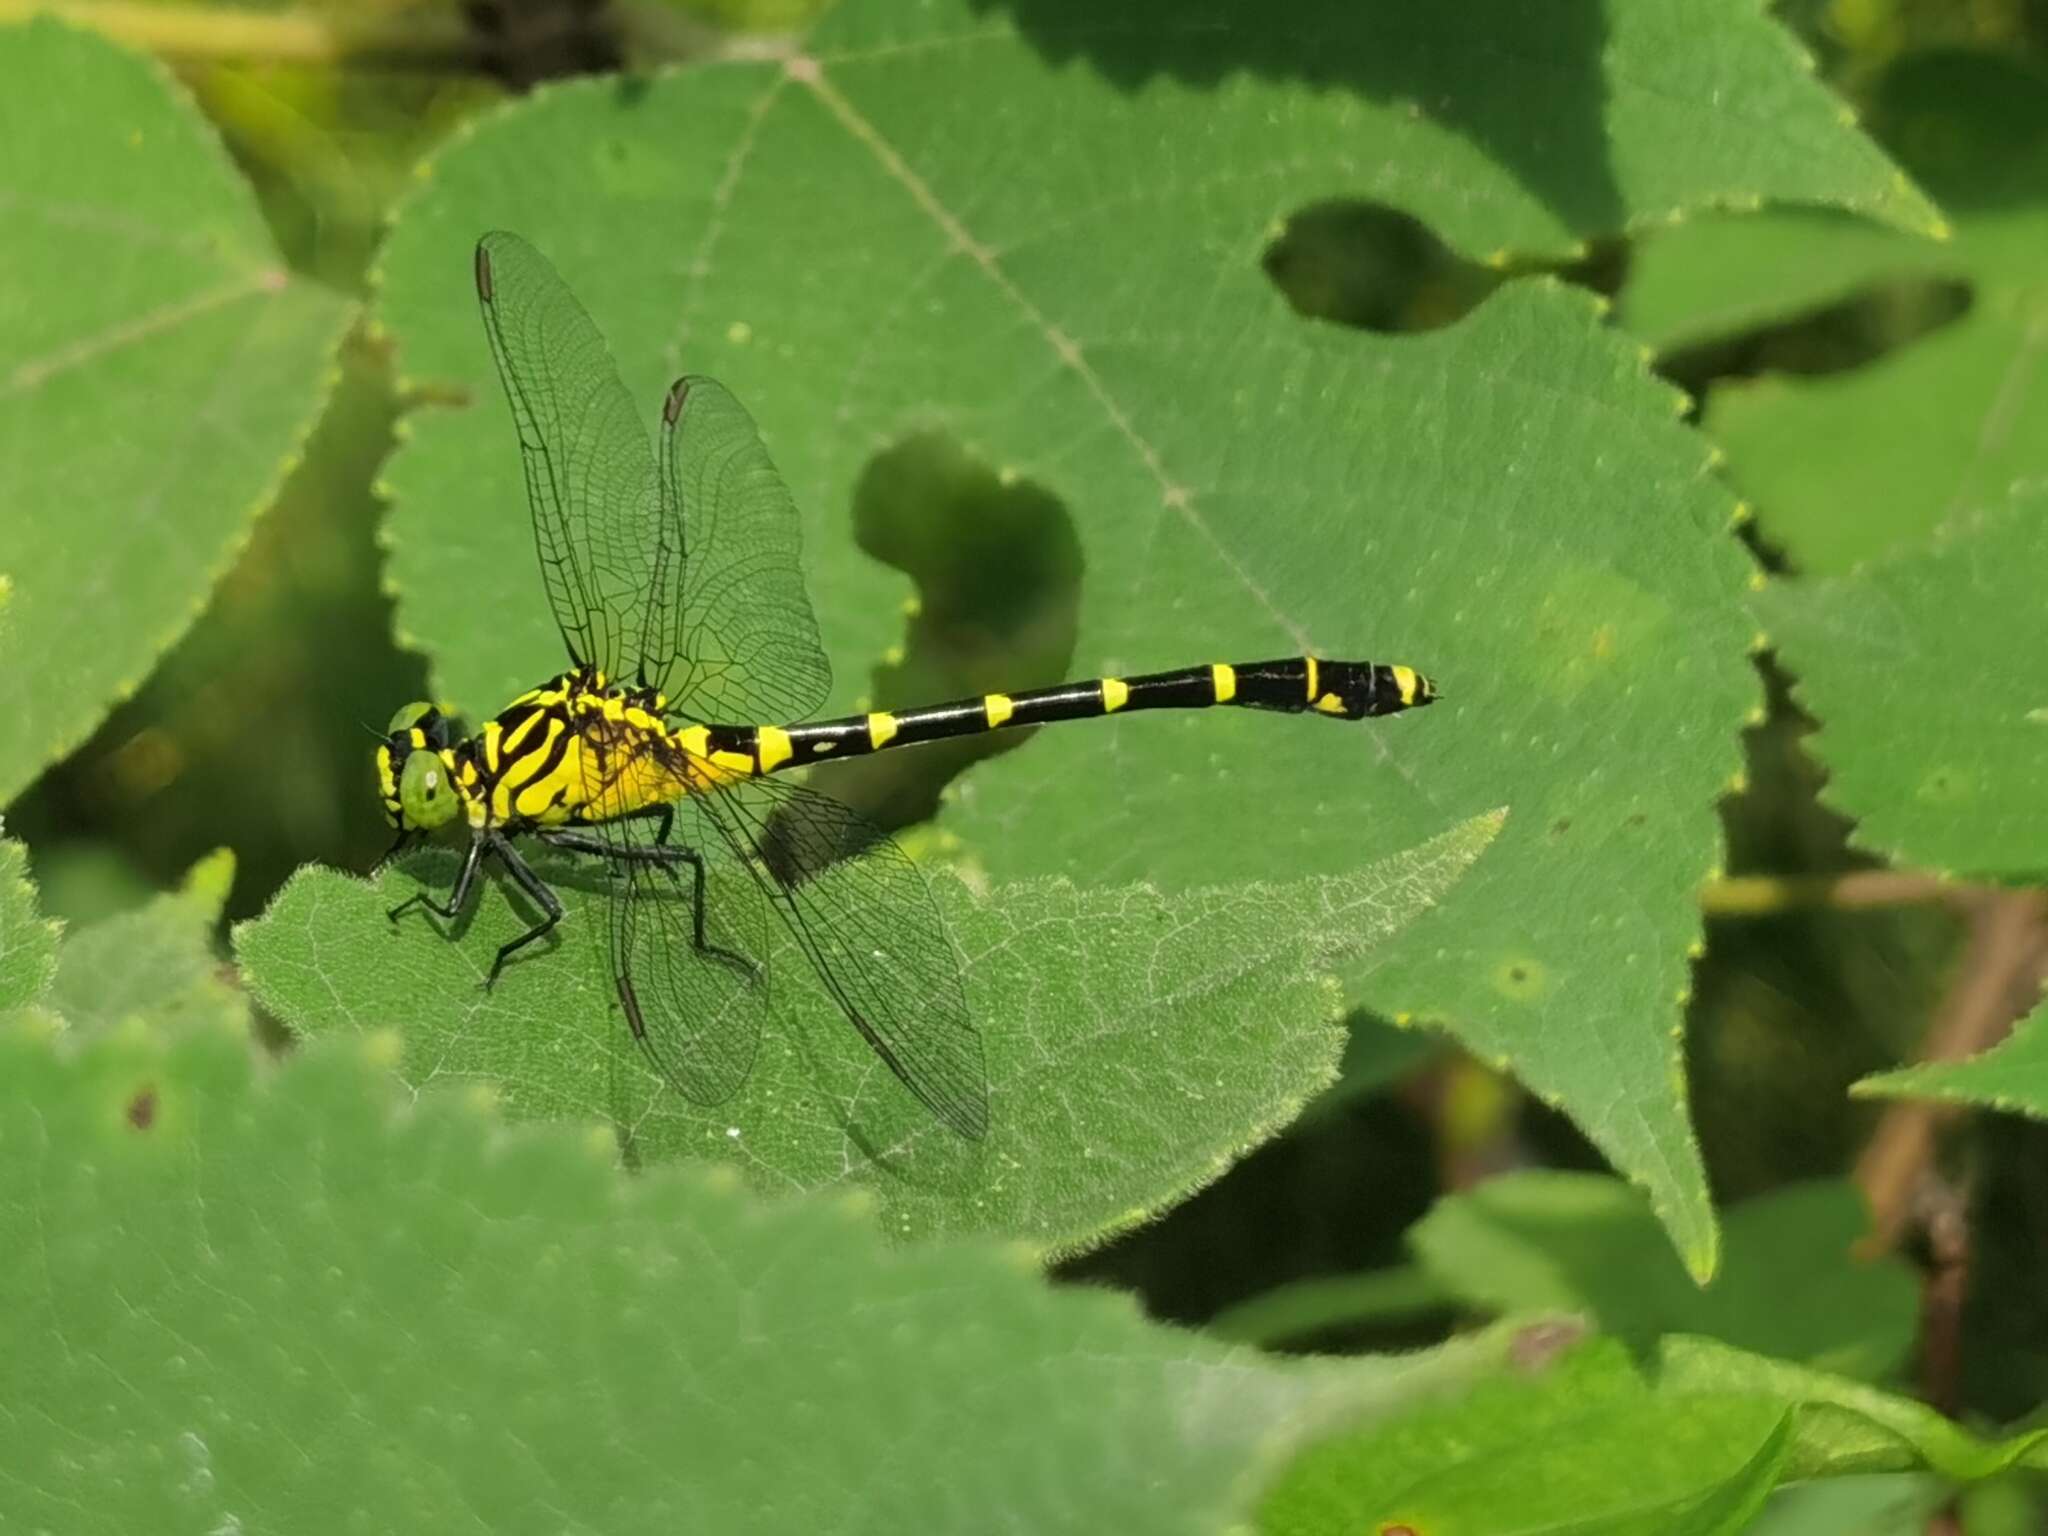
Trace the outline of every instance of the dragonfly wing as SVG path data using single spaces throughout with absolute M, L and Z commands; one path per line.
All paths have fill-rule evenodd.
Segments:
M 721 840 L 704 827 L 712 847 L 693 842 L 691 801 L 675 806 L 680 824 L 666 845 L 657 845 L 658 822 L 645 817 L 602 824 L 601 834 L 610 851 L 609 950 L 614 984 L 634 1040 L 656 1071 L 690 1102 L 711 1106 L 732 1097 L 750 1074 L 756 1052 L 767 981 L 768 929 L 761 896 L 749 878 L 735 870 Z M 656 846 L 697 849 L 706 862 L 704 902 L 705 950 L 696 944 L 697 872 L 687 861 L 653 861 L 644 855 Z
M 643 632 L 649 596 L 664 557 L 680 566 L 680 548 L 670 551 L 649 438 L 600 332 L 548 261 L 522 238 L 503 231 L 486 234 L 476 247 L 475 280 L 491 350 L 518 430 L 537 550 L 549 602 L 573 663 L 594 665 L 618 677 L 633 639 Z
M 866 818 L 830 797 L 784 779 L 747 780 L 697 800 L 778 911 L 828 991 L 877 1055 L 931 1112 L 965 1139 L 980 1140 L 990 1118 L 982 1043 L 966 1007 L 959 961 L 923 875 L 897 844 Z
M 831 673 L 802 576 L 800 517 L 789 489 L 767 453 L 755 423 L 737 399 L 716 380 L 692 375 L 675 382 L 665 403 L 661 461 L 662 511 L 688 558 L 669 608 L 648 607 L 648 626 L 668 625 L 663 635 L 649 634 L 643 645 L 649 680 L 663 685 L 679 714 L 704 722 L 787 722 L 814 714 L 830 693 Z

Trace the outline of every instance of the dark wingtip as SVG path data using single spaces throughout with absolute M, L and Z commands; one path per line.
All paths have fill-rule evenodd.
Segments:
M 474 261 L 475 283 L 481 301 L 486 304 L 492 303 L 494 295 L 491 261 L 487 246 L 481 239 L 475 248 Z
M 689 378 L 679 378 L 671 385 L 664 403 L 663 412 L 664 426 L 674 427 L 683 412 L 689 392 L 690 382 Z

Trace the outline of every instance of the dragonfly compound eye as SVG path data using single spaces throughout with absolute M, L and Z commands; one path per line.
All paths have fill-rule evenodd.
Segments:
M 427 830 L 439 827 L 453 818 L 459 807 L 459 799 L 450 782 L 446 765 L 438 754 L 429 750 L 415 750 L 406 757 L 400 777 L 399 798 L 402 811 L 408 825 Z

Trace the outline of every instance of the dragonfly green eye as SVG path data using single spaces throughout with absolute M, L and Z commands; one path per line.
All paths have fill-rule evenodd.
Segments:
M 436 828 L 452 820 L 458 809 L 458 797 L 449 781 L 446 765 L 436 752 L 417 749 L 406 757 L 400 777 L 399 798 L 403 815 L 409 825 L 425 830 Z

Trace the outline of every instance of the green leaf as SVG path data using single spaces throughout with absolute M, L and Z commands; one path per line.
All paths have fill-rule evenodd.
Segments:
M 1779 1488 L 1748 1530 L 1748 1536 L 1926 1536 L 1931 1518 L 1949 1500 L 1950 1490 L 1939 1480 L 1925 1474 L 1876 1474 L 1842 1477 Z
M 1790 1438 L 1788 1409 L 1767 1396 L 1738 1394 L 1667 1400 L 1643 1383 L 1617 1345 L 1595 1340 L 1526 1376 L 1487 1380 L 1457 1399 L 1324 1443 L 1299 1457 L 1262 1507 L 1260 1529 L 1270 1536 L 1315 1536 L 1405 1529 L 1437 1536 L 1484 1532 L 1488 1536 L 1701 1536 L 1742 1530 L 1773 1487 Z
M 223 978 L 223 965 L 210 946 L 233 877 L 233 854 L 222 849 L 193 867 L 180 890 L 154 897 L 142 907 L 72 931 L 62 947 L 46 1004 L 74 1027 L 108 1029 L 140 1018 L 164 1023 L 186 1016 L 246 1019 L 247 1007 L 239 991 Z
M 0 838 L 0 1014 L 37 1003 L 44 997 L 56 972 L 60 925 L 39 915 L 36 887 L 28 877 L 26 850 L 21 843 Z
M 290 465 L 332 383 L 332 355 L 354 308 L 341 297 L 286 272 L 250 191 L 206 124 L 159 65 L 57 22 L 0 28 L 0 76 L 62 86 L 15 90 L 0 98 L 0 198 L 8 223 L 8 259 L 0 274 L 0 460 L 8 465 L 9 534 L 0 552 L 0 577 L 11 589 L 0 649 L 0 803 L 12 798 L 50 762 L 80 741 L 193 619 Z
M 2048 774 L 2048 692 L 2018 659 L 2048 653 L 2048 616 L 2035 577 L 2048 566 L 2048 481 L 1980 514 L 1959 519 L 1924 548 L 1902 550 L 1842 578 L 1775 585 L 1757 595 L 1758 611 L 1797 679 L 1796 697 L 1823 725 L 1808 745 L 1830 772 L 1824 798 L 1857 820 L 1856 841 L 1904 863 L 1970 878 L 2035 880 L 2048 865 L 2048 807 L 2038 790 Z
M 786 941 L 768 957 L 770 1022 L 746 1087 L 715 1109 L 691 1105 L 653 1075 L 613 1004 L 602 904 L 589 869 L 541 864 L 569 909 L 558 950 L 512 965 L 490 994 L 479 989 L 497 948 L 528 924 L 495 890 L 483 890 L 452 943 L 416 914 L 394 929 L 383 913 L 423 886 L 444 893 L 453 861 L 421 859 L 370 884 L 321 870 L 302 870 L 263 918 L 236 930 L 236 948 L 255 996 L 294 1030 L 308 1035 L 403 1025 L 408 1081 L 482 1080 L 498 1086 L 516 1116 L 598 1116 L 621 1128 L 637 1160 L 708 1156 L 732 1160 L 761 1188 L 872 1187 L 891 1231 L 911 1237 L 964 1229 L 1001 1232 L 1056 1252 L 1090 1244 L 1186 1195 L 1281 1127 L 1332 1077 L 1342 1041 L 1341 1002 L 1326 970 L 1335 959 L 1384 940 L 1440 896 L 1492 840 L 1500 819 L 1488 816 L 1354 875 L 1163 895 L 1147 887 L 1079 888 L 1052 880 L 999 887 L 981 900 L 948 876 L 932 882 L 965 968 L 969 1006 L 985 1037 L 993 1125 L 985 1142 L 967 1144 L 943 1128 L 883 1070 L 814 980 L 804 956 Z M 708 901 L 752 895 L 713 882 Z
M 1852 1093 L 1863 1097 L 1932 1099 L 1971 1104 L 2048 1120 L 2048 1005 L 2043 1005 L 2017 1024 L 2006 1040 L 1967 1060 L 1926 1062 L 1866 1077 L 1852 1086 Z
M 1657 1381 L 1660 1394 L 1712 1399 L 1731 1394 L 1773 1396 L 1799 1409 L 1786 1479 L 1928 1469 L 1959 1483 L 1988 1478 L 2015 1467 L 2048 1468 L 2048 1427 L 1988 1440 L 1957 1425 L 1917 1401 L 1803 1366 L 1759 1356 L 1707 1339 L 1673 1337 L 1661 1344 Z
M 891 1249 L 852 1199 L 758 1201 L 717 1170 L 668 1170 L 622 1179 L 607 1137 L 493 1125 L 469 1097 L 429 1093 L 401 1107 L 382 1076 L 390 1045 L 312 1047 L 275 1075 L 255 1072 L 242 1036 L 228 1029 L 115 1031 L 68 1050 L 17 1027 L 0 1033 L 0 1340 L 8 1362 L 8 1475 L 0 1480 L 0 1526 L 72 1532 L 271 1530 L 849 1533 L 982 1529 L 990 1519 L 1027 1531 L 1222 1532 L 1303 1436 L 1346 1419 L 1382 1415 L 1497 1367 L 1505 1334 L 1405 1359 L 1287 1366 L 1146 1322 L 1125 1297 L 1047 1284 L 1014 1254 L 986 1242 Z
M 1879 283 L 1936 277 L 1966 283 L 1971 298 L 1965 315 L 1860 369 L 1816 378 L 1766 378 L 1714 389 L 1705 417 L 1708 430 L 1729 452 L 1731 477 L 1756 501 L 1764 530 L 1803 571 L 1839 573 L 1883 551 L 1915 544 L 1941 522 L 2003 496 L 2014 483 L 2048 474 L 2048 373 L 2038 339 L 2048 319 L 2048 275 L 2039 256 L 2048 239 L 2048 80 L 2039 67 L 1992 57 L 1942 54 L 1905 60 L 1882 84 L 1871 125 L 1955 215 L 1954 239 L 1943 246 L 1811 214 L 1785 213 L 1680 227 L 1649 241 L 1632 274 L 1626 314 L 1649 334 L 1690 341 L 1788 317 Z
M 1862 1379 L 1882 1379 L 1903 1363 L 1917 1324 L 1918 1281 L 1908 1266 L 1892 1256 L 1864 1262 L 1852 1256 L 1852 1245 L 1867 1231 L 1867 1213 L 1858 1190 L 1840 1181 L 1794 1186 L 1744 1202 L 1725 1213 L 1726 1261 L 1711 1287 L 1699 1287 L 1675 1261 L 1641 1195 L 1613 1179 L 1589 1174 L 1533 1170 L 1508 1174 L 1442 1200 L 1410 1231 L 1410 1244 L 1435 1280 L 1469 1304 L 1491 1312 L 1586 1311 L 1604 1330 L 1646 1354 L 1659 1335 L 1698 1334 Z
M 1376 200 L 1414 214 L 1466 252 L 1569 252 L 1590 235 L 1737 198 L 1800 197 L 1930 227 L 1931 210 L 1851 126 L 1754 0 L 1647 0 L 1564 21 L 1551 9 L 1313 6 L 1280 29 L 1246 6 L 1154 0 L 1103 28 L 1094 5 L 846 0 L 788 62 L 699 66 L 621 92 L 609 84 L 550 91 L 449 149 L 392 232 L 380 303 L 411 373 L 468 392 L 477 408 L 431 419 L 391 464 L 393 573 L 403 631 L 434 656 L 444 693 L 482 710 L 555 670 L 562 656 L 535 578 L 517 458 L 468 291 L 468 247 L 488 227 L 517 228 L 550 255 L 603 328 L 645 410 L 684 366 L 722 376 L 754 412 L 806 515 L 812 592 L 846 705 L 899 630 L 903 582 L 857 552 L 847 524 L 856 484 L 878 449 L 930 433 L 1057 496 L 1077 520 L 1086 562 L 1074 666 L 1081 675 L 1314 649 L 1412 660 L 1443 680 L 1451 702 L 1362 736 L 1266 719 L 1130 720 L 1047 734 L 977 771 L 949 821 L 994 873 L 1194 883 L 1340 873 L 1511 797 L 1516 815 L 1493 868 L 1352 985 L 1378 1011 L 1441 1022 L 1567 1109 L 1652 1199 L 1696 1272 L 1713 1268 L 1713 1221 L 1687 1119 L 1676 1010 L 1699 925 L 1691 894 L 1716 859 L 1712 800 L 1736 769 L 1735 731 L 1756 701 L 1730 507 L 1666 392 L 1584 298 L 1548 282 L 1512 285 L 1459 327 L 1425 337 L 1364 337 L 1297 318 L 1260 272 L 1259 255 L 1293 213 L 1332 197 Z

